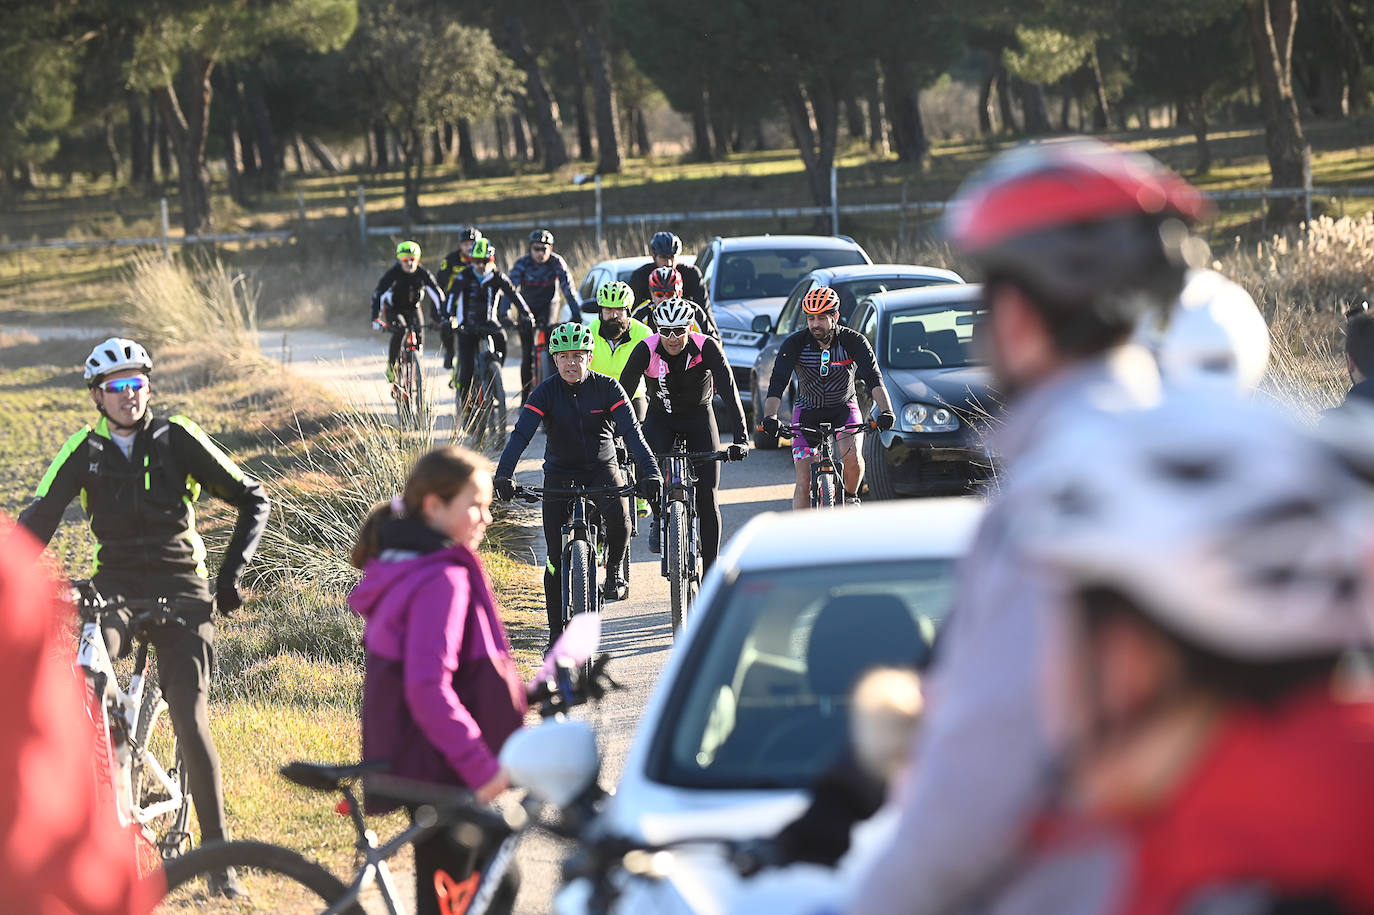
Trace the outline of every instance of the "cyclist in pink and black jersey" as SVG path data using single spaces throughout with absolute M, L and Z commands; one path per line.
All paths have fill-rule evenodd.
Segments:
M 776 437 L 781 425 L 777 416 L 782 393 L 792 375 L 796 375 L 798 387 L 792 423 L 809 426 L 825 422 L 835 425 L 860 423 L 855 378 L 863 380 L 880 412 L 876 421 L 880 430 L 890 429 L 896 419 L 871 346 L 863 335 L 839 324 L 839 296 L 832 288 L 819 286 L 804 295 L 801 308 L 807 316 L 807 327 L 788 337 L 781 346 L 770 378 L 760 430 Z M 855 503 L 864 470 L 861 454 L 862 431 L 845 432 L 838 435 L 846 502 Z M 796 475 L 793 507 L 800 510 L 809 506 L 810 468 L 818 442 L 810 434 L 792 440 Z

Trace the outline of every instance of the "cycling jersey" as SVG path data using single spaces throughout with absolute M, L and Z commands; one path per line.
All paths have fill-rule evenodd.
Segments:
M 464 274 L 471 272 L 470 265 L 466 260 L 460 248 L 448 254 L 441 262 L 436 278 L 445 298 Z
M 693 264 L 679 263 L 673 265 L 683 280 L 683 297 L 689 299 L 702 307 L 709 315 L 711 311 L 711 304 L 701 270 Z M 652 259 L 649 263 L 642 265 L 633 272 L 628 282 L 634 292 L 637 301 L 650 301 L 649 277 L 658 265 Z
M 413 294 L 418 291 L 421 295 L 421 300 L 414 301 L 397 300 L 395 287 L 384 292 L 381 297 L 379 316 L 384 315 L 387 322 L 394 325 L 399 317 L 406 325 L 421 329 L 422 321 L 420 315 L 420 301 L 427 297 L 429 301 L 432 321 L 437 324 L 441 309 L 441 301 L 436 290 L 426 286 L 418 289 L 412 287 L 406 290 L 402 290 L 402 294 Z
M 40 482 L 34 501 L 18 519 L 44 543 L 50 540 L 71 500 L 79 494 L 97 544 L 93 576 L 98 583 L 113 578 L 140 582 L 140 591 L 151 596 L 190 597 L 209 602 L 204 544 L 196 529 L 192 504 L 204 486 L 213 495 L 237 507 L 238 517 L 220 568 L 217 591 L 236 585 L 261 536 L 269 511 L 268 500 L 260 483 L 245 476 L 196 424 L 181 415 L 159 420 L 146 415 L 135 436 L 129 459 L 111 439 L 108 421 L 102 417 L 94 428 L 86 426 L 67 441 Z
M 601 335 L 601 319 L 596 319 L 589 324 L 593 337 L 593 354 L 590 367 L 592 371 L 615 378 L 621 378 L 624 366 L 639 342 L 650 336 L 651 332 L 650 328 L 638 321 L 632 319 L 625 335 L 619 342 L 612 342 Z M 622 383 L 632 400 L 642 395 L 642 385 L 637 383 L 632 387 L 626 386 Z
M 551 308 L 557 286 L 561 286 L 565 302 L 576 311 L 580 303 L 572 284 L 566 261 L 558 253 L 551 253 L 547 261 L 540 264 L 529 253 L 518 259 L 509 273 L 510 282 L 521 291 L 538 322 L 546 324 L 551 321 Z
M 658 335 L 652 335 L 636 346 L 626 362 L 620 376 L 622 388 L 645 381 L 649 413 L 654 414 L 694 414 L 709 406 L 715 393 L 719 391 L 730 415 L 736 440 L 742 442 L 746 437 L 746 425 L 742 407 L 731 371 L 719 343 L 703 334 L 692 333 L 678 356 L 670 355 L 664 348 Z
M 838 326 L 828 346 L 822 346 L 807 329 L 798 330 L 782 343 L 773 368 L 766 397 L 780 397 L 794 371 L 799 382 L 795 405 L 805 409 L 840 406 L 856 400 L 855 378 L 862 379 L 872 391 L 882 384 L 872 347 L 864 336 L 850 328 Z
M 719 330 L 710 311 L 695 302 L 691 302 L 694 314 L 692 330 L 704 333 L 719 341 L 721 339 Z M 654 316 L 656 305 L 651 301 L 645 301 L 635 308 L 632 314 L 632 318 L 645 324 L 656 334 L 658 329 L 657 322 Z
M 616 463 L 615 438 L 617 433 L 628 445 L 643 478 L 660 476 L 623 389 L 616 379 L 592 371 L 582 383 L 571 385 L 555 374 L 535 388 L 520 413 L 498 465 L 496 478 L 511 478 L 517 462 L 541 422 L 545 427 L 546 445 L 544 467 L 546 473 L 586 473 L 614 467 Z
M 371 302 L 371 319 L 375 321 L 379 315 L 383 295 L 391 291 L 393 303 L 410 304 L 421 302 L 423 289 L 431 289 L 435 303 L 443 301 L 444 294 L 433 274 L 427 269 L 418 265 L 414 271 L 408 273 L 397 262 L 384 274 L 374 290 Z
M 501 314 L 506 308 L 497 309 L 497 295 L 504 295 L 504 306 L 514 304 L 519 311 L 522 323 L 533 323 L 533 316 L 524 299 L 511 283 L 510 279 L 501 271 L 494 269 L 482 276 L 470 270 L 462 276 L 450 294 L 444 310 L 446 316 L 458 318 L 461 325 L 498 323 Z

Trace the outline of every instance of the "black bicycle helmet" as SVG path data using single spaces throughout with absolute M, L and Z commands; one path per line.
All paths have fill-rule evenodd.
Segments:
M 552 247 L 554 244 L 554 237 L 552 233 L 545 229 L 538 229 L 530 233 L 529 238 L 530 244 L 543 244 Z
M 679 255 L 682 249 L 682 243 L 678 236 L 670 232 L 660 231 L 653 235 L 649 245 L 651 253 L 656 256 L 669 257 Z
M 458 238 L 459 242 L 474 242 L 482 237 L 482 233 L 473 226 L 465 226 L 459 233 Z

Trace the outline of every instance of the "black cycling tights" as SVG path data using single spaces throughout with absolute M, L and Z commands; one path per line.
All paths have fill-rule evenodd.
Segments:
M 390 316 L 390 326 L 392 331 L 389 345 L 388 358 L 389 363 L 393 365 L 398 364 L 405 328 L 410 327 L 416 328 L 417 342 L 423 346 L 424 325 L 421 318 L 418 306 L 410 308 L 393 311 Z
M 656 455 L 668 453 L 672 448 L 674 438 L 679 435 L 685 438 L 688 452 L 704 452 L 720 450 L 719 435 L 713 411 L 709 404 L 688 413 L 668 413 L 651 408 L 643 423 L 643 432 L 651 451 Z M 703 570 L 708 570 L 715 560 L 720 546 L 722 521 L 717 499 L 720 476 L 720 462 L 694 464 L 698 479 L 695 491 Z
M 471 394 L 471 386 L 475 368 L 475 361 L 479 338 L 485 332 L 491 336 L 494 354 L 499 362 L 504 362 L 505 352 L 505 334 L 498 324 L 472 326 L 466 325 L 461 326 L 456 334 L 457 342 L 458 388 Z
M 181 615 L 196 627 L 194 632 L 178 625 L 158 627 L 151 632 L 150 640 L 156 651 L 157 680 L 168 706 L 168 712 L 188 774 L 189 788 L 201 829 L 201 843 L 224 838 L 224 809 L 220 760 L 211 737 L 208 720 L 208 687 L 213 658 L 211 642 L 215 628 L 210 620 L 210 607 L 207 603 L 202 610 L 185 610 Z M 111 658 L 117 657 L 131 649 L 128 628 L 129 616 L 124 613 L 105 614 L 102 628 Z
M 545 499 L 542 504 L 542 517 L 548 557 L 544 575 L 544 586 L 551 644 L 562 632 L 561 544 L 562 527 L 572 512 L 572 501 L 564 499 Z M 605 527 L 607 539 L 607 569 L 618 569 L 628 544 L 631 526 L 624 497 L 602 496 L 594 500 Z M 546 472 L 543 485 L 547 488 L 564 488 L 576 485 L 601 486 L 621 485 L 621 478 L 617 468 L 610 466 L 590 472 L 572 475 Z

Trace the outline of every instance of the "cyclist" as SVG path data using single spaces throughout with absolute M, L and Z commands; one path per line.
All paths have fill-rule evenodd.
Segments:
M 1161 389 L 1157 367 L 1147 351 L 1128 342 L 1142 313 L 1177 298 L 1190 262 L 1204 262 L 1207 248 L 1187 227 L 1206 213 L 1206 198 L 1150 157 L 1085 138 L 1021 146 L 998 156 L 960 188 L 946 223 L 952 240 L 984 270 L 987 317 L 977 332 L 986 344 L 999 389 L 1011 400 L 992 448 L 1004 463 L 1000 487 L 966 555 L 953 608 L 940 632 L 918 762 L 899 791 L 900 821 L 892 841 L 864 875 L 852 911 L 942 912 L 960 904 L 1005 875 L 1030 821 L 1043 807 L 1046 776 L 1060 757 L 1059 742 L 1039 698 L 1058 670 L 1046 649 L 1062 613 L 1057 582 L 1036 568 L 1010 533 L 1028 507 L 1045 498 L 1026 468 L 1038 449 L 1045 448 L 1096 413 L 1147 408 L 1158 401 Z M 1073 467 L 1091 465 L 1097 458 L 1088 450 L 1066 458 Z
M 483 234 L 473 226 L 466 226 L 459 233 L 458 247 L 447 255 L 441 262 L 436 278 L 441 290 L 441 297 L 446 303 L 454 287 L 469 267 L 468 258 L 475 243 Z M 453 369 L 454 349 L 453 327 L 448 323 L 440 321 L 440 333 L 444 356 L 444 369 L 449 370 Z
M 521 411 L 496 470 L 495 490 L 499 498 L 509 502 L 515 492 L 512 478 L 515 466 L 542 421 L 545 428 L 544 486 L 557 489 L 578 485 L 599 486 L 621 485 L 615 450 L 615 435 L 619 435 L 627 444 L 640 473 L 637 493 L 644 498 L 656 498 L 663 482 L 624 390 L 616 379 L 589 371 L 594 342 L 591 330 L 580 324 L 568 322 L 554 328 L 549 345 L 558 373 L 537 386 Z M 541 510 L 548 557 L 543 576 L 551 645 L 562 631 L 561 572 L 561 530 L 572 509 L 570 500 L 545 499 Z M 624 499 L 604 495 L 595 499 L 607 536 L 605 600 L 623 600 L 628 594 L 628 583 L 620 580 L 621 559 L 628 546 L 630 527 Z
M 559 313 L 553 310 L 556 286 L 561 287 L 564 303 L 576 313 L 580 301 L 572 285 L 570 272 L 566 261 L 554 251 L 554 235 L 546 229 L 537 229 L 530 234 L 528 252 L 516 261 L 509 274 L 511 283 L 524 295 L 534 317 L 534 326 L 520 331 L 523 354 L 521 363 L 522 397 L 527 397 L 533 387 L 535 346 L 534 331 L 540 328 L 546 329 L 558 321 Z
M 831 287 L 817 286 L 803 297 L 801 307 L 807 318 L 807 327 L 794 333 L 781 344 L 770 379 L 760 427 L 766 434 L 776 436 L 781 426 L 777 416 L 783 390 L 795 372 L 799 384 L 792 423 L 811 426 L 825 421 L 837 426 L 860 422 L 855 379 L 863 379 L 879 412 L 876 422 L 881 430 L 891 429 L 895 418 L 870 343 L 862 334 L 839 324 L 840 297 Z M 861 453 L 862 431 L 840 433 L 838 440 L 841 457 L 846 503 L 855 504 L 864 469 Z M 808 434 L 793 440 L 795 471 L 794 509 L 809 507 L 810 469 L 819 440 Z
M 503 363 L 506 351 L 504 311 L 513 305 L 520 314 L 520 327 L 531 326 L 533 318 L 524 299 L 511 283 L 508 276 L 495 267 L 496 248 L 488 239 L 482 238 L 475 243 L 469 256 L 470 267 L 459 280 L 446 305 L 444 315 L 457 323 L 458 360 L 449 386 L 470 392 L 479 336 L 490 335 L 497 359 Z M 497 309 L 498 296 L 504 296 L 503 308 Z
M 1369 310 L 1369 304 L 1365 302 L 1347 311 L 1345 350 L 1346 365 L 1352 386 L 1345 398 L 1345 403 L 1356 402 L 1364 403 L 1374 401 L 1374 311 Z
M 655 269 L 666 267 L 674 269 L 682 278 L 683 290 L 678 293 L 694 301 L 710 316 L 711 305 L 701 269 L 692 264 L 679 263 L 678 258 L 682 249 L 682 243 L 679 237 L 671 232 L 659 231 L 651 237 L 649 247 L 653 262 L 641 266 L 632 273 L 629 282 L 636 295 L 636 300 L 642 302 L 649 299 L 651 274 Z
M 1073 733 L 1069 791 L 1081 811 L 1125 838 L 1108 846 L 1125 858 L 1112 888 L 1111 911 L 1136 915 L 1181 912 L 1373 912 L 1374 786 L 1374 700 L 1342 690 L 1341 657 L 1371 642 L 1371 500 L 1369 490 L 1338 457 L 1297 432 L 1278 410 L 1229 398 L 1215 405 L 1196 395 L 1166 401 L 1159 409 L 1109 415 L 1034 461 L 1040 485 L 1052 495 L 1018 517 L 1020 542 L 1068 593 L 1064 657 L 1075 674 L 1057 696 L 1057 718 L 1082 723 Z M 1054 871 L 1053 856 L 1078 854 L 1074 841 L 1036 846 L 1040 871 Z M 1058 885 L 1061 898 L 1082 901 L 1091 883 Z M 1069 822 L 1042 835 L 1093 835 Z M 1054 459 L 1075 449 L 1092 451 L 1092 461 Z M 1035 911 L 1065 911 L 1044 904 Z
M 634 346 L 619 376 L 622 387 L 628 390 L 647 381 L 649 409 L 643 425 L 645 438 L 654 453 L 670 452 L 676 435 L 684 437 L 688 452 L 716 451 L 719 447 L 719 434 L 711 401 L 718 389 L 732 421 L 733 444 L 727 447 L 729 461 L 743 460 L 747 455 L 747 428 L 736 385 L 719 343 L 704 334 L 690 331 L 694 313 L 691 302 L 671 298 L 658 306 L 658 332 Z M 719 463 L 698 464 L 695 495 L 704 572 L 717 556 L 721 538 L 721 517 L 716 495 L 720 478 Z M 651 550 L 658 551 L 659 519 L 656 511 L 651 526 Z
M 1148 313 L 1140 322 L 1136 338 L 1154 353 L 1164 380 L 1175 385 L 1218 384 L 1237 392 L 1248 393 L 1257 389 L 1265 372 L 1270 350 L 1270 336 L 1268 326 L 1253 299 L 1244 289 L 1215 271 L 1204 269 L 1190 271 L 1181 295 L 1164 313 Z
M 641 302 L 631 317 L 650 327 L 652 331 L 657 331 L 655 312 L 659 304 L 670 299 L 683 299 L 683 284 L 681 275 L 674 267 L 659 267 L 650 274 L 648 283 L 649 293 L 648 300 Z M 710 311 L 688 298 L 689 304 L 693 310 L 693 330 L 704 332 L 720 342 L 720 332 Z
M 182 415 L 156 419 L 149 413 L 151 360 L 144 347 L 129 339 L 111 338 L 95 347 L 84 364 L 84 376 L 100 419 L 68 439 L 39 484 L 35 499 L 18 520 L 45 544 L 51 539 L 68 504 L 79 495 L 97 545 L 93 582 L 102 594 L 140 600 L 169 598 L 192 627 L 167 626 L 154 629 L 150 637 L 157 653 L 160 680 L 188 774 L 203 842 L 225 837 L 224 807 L 219 760 L 208 725 L 208 694 L 214 631 L 212 609 L 227 615 L 242 605 L 238 582 L 261 537 L 270 508 L 262 484 L 248 477 L 191 421 Z M 205 546 L 196 530 L 192 504 L 203 488 L 238 511 L 212 592 L 205 563 Z M 128 613 L 105 616 L 104 635 L 112 658 L 131 649 Z M 231 897 L 244 893 L 233 872 L 217 875 L 211 889 Z
M 589 324 L 593 337 L 593 351 L 591 370 L 615 378 L 621 378 L 623 368 L 637 345 L 653 333 L 649 326 L 630 316 L 634 293 L 625 282 L 615 281 L 601 285 L 596 294 L 600 315 Z M 642 422 L 645 416 L 643 384 L 625 388 L 637 418 Z
M 397 247 L 395 264 L 384 274 L 374 290 L 371 303 L 371 322 L 377 330 L 391 330 L 386 375 L 389 382 L 396 382 L 396 365 L 399 359 L 404 331 L 407 326 L 414 328 L 419 342 L 423 344 L 423 331 L 425 323 L 420 316 L 420 304 L 427 295 L 430 300 L 431 316 L 437 324 L 443 294 L 433 274 L 420 265 L 421 249 L 415 241 L 403 241 Z

